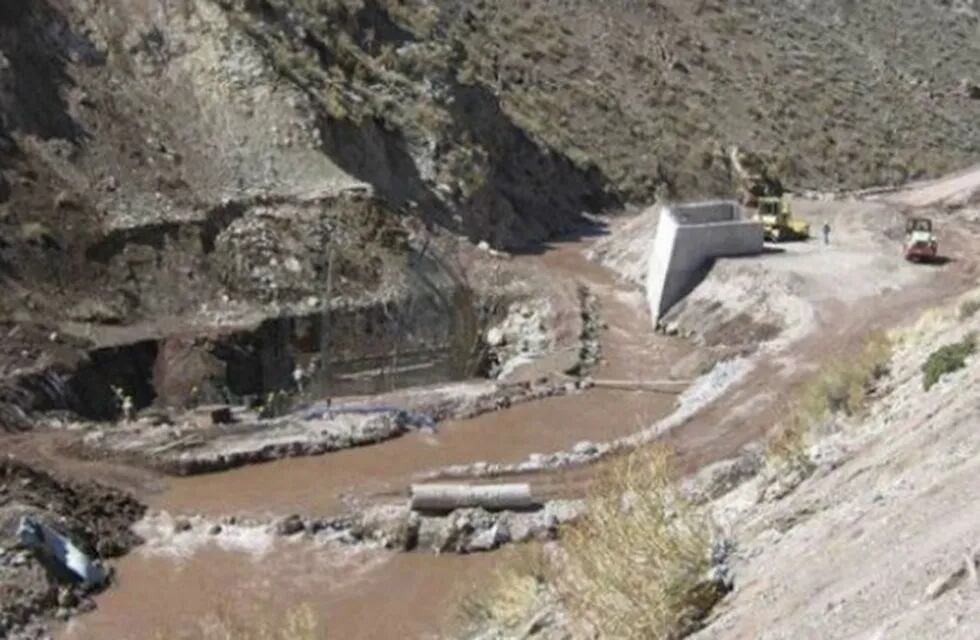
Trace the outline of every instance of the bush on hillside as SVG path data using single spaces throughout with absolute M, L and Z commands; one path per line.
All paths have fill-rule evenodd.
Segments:
M 865 409 L 868 397 L 876 381 L 886 374 L 892 351 L 892 344 L 884 333 L 875 333 L 868 340 L 857 358 L 843 358 L 828 365 L 803 388 L 801 407 L 805 416 L 815 421 L 833 414 L 842 413 L 848 416 L 856 415 Z
M 967 300 L 961 303 L 959 310 L 960 320 L 966 320 L 972 318 L 980 308 L 980 299 L 970 299 L 972 300 Z
M 679 637 L 693 629 L 713 605 L 716 598 L 704 598 L 703 580 L 711 565 L 710 548 L 716 531 L 710 517 L 690 502 L 673 482 L 669 454 L 662 450 L 631 455 L 595 483 L 586 517 L 564 536 L 562 571 L 555 576 L 559 594 L 578 618 L 592 625 L 600 637 L 663 640 Z
M 891 342 L 884 333 L 876 332 L 870 336 L 857 358 L 838 359 L 827 364 L 809 379 L 800 389 L 795 400 L 791 402 L 784 421 L 770 436 L 767 442 L 767 457 L 772 465 L 806 466 L 810 463 L 806 451 L 806 436 L 814 425 L 836 414 L 851 416 L 857 415 L 866 409 L 868 399 L 874 390 L 876 382 L 886 374 L 893 349 Z
M 923 379 L 923 389 L 928 391 L 946 374 L 962 369 L 965 365 L 968 358 L 976 352 L 976 334 L 971 334 L 962 341 L 942 346 L 930 355 L 922 367 Z
M 539 606 L 554 573 L 550 560 L 542 547 L 538 545 L 528 545 L 517 550 L 514 556 L 508 558 L 496 571 L 490 589 L 483 585 L 463 597 L 459 605 L 459 614 L 463 623 L 476 629 L 494 626 L 504 629 L 515 629 L 525 624 Z

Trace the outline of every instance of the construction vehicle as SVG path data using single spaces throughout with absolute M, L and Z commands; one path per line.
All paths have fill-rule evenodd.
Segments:
M 728 154 L 728 159 L 740 203 L 744 206 L 750 208 L 756 208 L 759 203 L 759 199 L 763 197 L 779 197 L 785 192 L 778 176 L 774 175 L 765 159 L 757 154 L 743 151 L 736 147 L 730 147 Z
M 938 257 L 938 244 L 932 228 L 932 221 L 927 218 L 915 217 L 907 220 L 904 252 L 906 260 L 913 262 L 932 262 Z
M 807 240 L 810 236 L 810 227 L 809 223 L 801 219 L 793 217 L 789 203 L 784 197 L 758 197 L 755 219 L 763 224 L 764 239 L 771 242 L 777 242 L 799 240 Z

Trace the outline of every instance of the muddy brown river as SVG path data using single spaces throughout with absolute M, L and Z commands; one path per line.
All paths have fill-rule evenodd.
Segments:
M 309 603 L 334 638 L 415 638 L 433 634 L 451 624 L 451 613 L 458 598 L 492 576 L 492 570 L 506 552 L 467 556 L 392 553 L 374 550 L 342 550 L 307 541 L 269 537 L 221 547 L 215 540 L 170 548 L 143 547 L 116 563 L 117 584 L 97 599 L 98 609 L 73 621 L 59 636 L 66 640 L 166 637 L 219 610 L 241 619 L 261 619 L 298 603 Z M 345 496 L 365 497 L 403 493 L 415 475 L 449 465 L 479 461 L 510 463 L 526 460 L 529 455 L 568 449 L 581 440 L 605 441 L 640 430 L 671 412 L 677 399 L 672 394 L 594 388 L 582 394 L 546 399 L 467 420 L 442 423 L 436 433 L 414 433 L 386 443 L 315 457 L 290 459 L 213 474 L 168 480 L 168 489 L 148 499 L 152 509 L 178 514 L 282 516 L 294 513 L 321 516 L 339 512 Z M 562 243 L 539 256 L 516 258 L 548 270 L 553 278 L 585 282 L 599 300 L 602 318 L 608 326 L 601 336 L 604 359 L 596 376 L 619 380 L 665 379 L 672 364 L 691 351 L 687 343 L 652 333 L 643 296 L 583 257 L 586 241 Z

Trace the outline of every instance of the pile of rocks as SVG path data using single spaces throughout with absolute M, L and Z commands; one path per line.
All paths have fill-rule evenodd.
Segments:
M 283 536 L 310 535 L 339 541 L 346 544 L 376 544 L 389 549 L 404 551 L 428 551 L 438 553 L 470 553 L 491 551 L 507 544 L 554 539 L 560 526 L 576 519 L 584 513 L 584 502 L 576 500 L 558 500 L 548 502 L 539 509 L 531 511 L 490 511 L 480 508 L 457 509 L 446 515 L 421 514 L 410 509 L 407 505 L 389 504 L 371 507 L 355 515 L 329 519 L 305 519 L 298 515 L 292 515 L 282 519 L 273 525 L 276 533 Z

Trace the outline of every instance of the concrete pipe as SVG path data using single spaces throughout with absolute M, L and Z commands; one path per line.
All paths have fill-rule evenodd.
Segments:
M 514 484 L 475 485 L 455 484 L 423 484 L 411 486 L 411 508 L 416 511 L 431 512 L 447 512 L 461 508 L 474 508 L 479 507 L 489 510 L 526 510 L 540 506 L 532 497 L 529 483 Z

